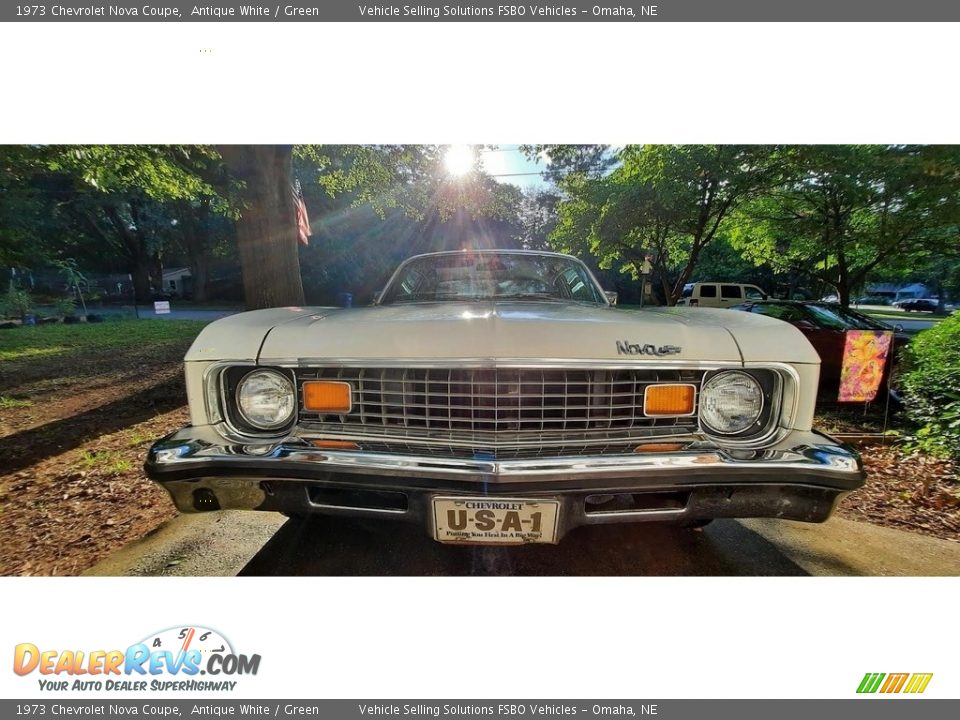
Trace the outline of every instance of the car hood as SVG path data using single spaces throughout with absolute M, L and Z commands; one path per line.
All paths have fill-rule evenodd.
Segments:
M 753 362 L 768 361 L 819 363 L 816 353 L 799 331 L 783 322 L 752 314 L 696 308 L 656 308 L 634 310 L 548 302 L 466 302 L 377 306 L 361 308 L 285 308 L 245 313 L 213 323 L 202 333 L 188 355 L 187 360 L 256 360 L 261 363 L 380 359 L 570 360 L 615 361 L 661 364 L 676 360 L 691 361 Z M 668 347 L 679 348 L 679 352 L 669 352 Z

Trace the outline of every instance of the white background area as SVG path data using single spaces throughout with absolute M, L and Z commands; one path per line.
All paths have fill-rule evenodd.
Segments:
M 194 694 L 206 698 L 587 698 L 852 698 L 865 672 L 934 672 L 924 697 L 959 697 L 955 625 L 942 620 L 959 596 L 957 579 L 837 578 L 160 578 L 6 578 L 0 588 L 18 615 L 0 631 L 0 649 L 7 657 L 0 675 L 2 697 L 55 697 L 38 691 L 38 672 L 22 678 L 11 673 L 13 646 L 28 641 L 42 650 L 121 650 L 168 626 L 196 624 L 220 631 L 238 653 L 263 656 L 257 676 L 240 678 L 236 693 Z M 196 675 L 195 680 L 239 679 Z
M 372 24 L 225 24 L 27 23 L 0 25 L 0 143 L 135 142 L 299 143 L 746 142 L 960 142 L 957 28 L 950 24 Z M 259 675 L 243 679 L 234 697 L 492 698 L 851 697 L 865 672 L 934 672 L 924 697 L 960 697 L 957 659 L 960 580 L 912 578 L 386 578 L 190 579 L 1 578 L 4 620 L 0 627 L 0 697 L 39 697 L 35 674 L 21 679 L 10 672 L 14 644 L 27 641 L 46 649 L 121 649 L 154 631 L 180 624 L 204 625 L 221 631 L 240 653 L 263 655 Z
M 646 23 L 335 23 L 298 24 L 228 23 L 17 23 L 0 28 L 0 60 L 3 64 L 2 142 L 426 142 L 604 142 L 958 142 L 957 39 L 955 24 Z

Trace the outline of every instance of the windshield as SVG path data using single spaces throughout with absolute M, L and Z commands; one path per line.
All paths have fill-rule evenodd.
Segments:
M 403 265 L 383 294 L 380 304 L 394 304 L 416 302 L 501 300 L 505 299 L 576 302 L 606 305 L 606 300 L 585 266 L 577 260 L 561 256 L 513 253 L 481 252 L 429 255 L 414 259 Z
M 816 318 L 816 323 L 819 327 L 836 330 L 844 330 L 859 327 L 840 315 L 836 310 L 840 307 L 811 305 L 804 306 L 807 311 Z
M 892 330 L 891 326 L 878 320 L 876 320 L 856 311 L 845 309 L 838 305 L 832 305 L 826 306 L 820 305 L 815 307 L 828 311 L 838 316 L 850 324 L 853 328 L 867 330 Z

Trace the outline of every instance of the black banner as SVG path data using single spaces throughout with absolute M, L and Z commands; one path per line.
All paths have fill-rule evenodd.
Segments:
M 939 720 L 960 714 L 960 700 L 908 698 L 888 699 L 873 697 L 868 699 L 830 700 L 437 700 L 253 700 L 211 701 L 207 699 L 181 700 L 4 700 L 0 701 L 0 717 L 12 720 L 16 718 L 89 717 L 112 720 L 134 716 L 156 718 L 301 718 L 314 717 L 341 720 L 365 720 L 369 718 L 505 718 L 512 720 L 535 718 L 620 718 L 659 717 L 680 720 L 736 718 L 740 720 L 801 720 L 825 718 L 844 718 L 848 720 Z
M 321 0 L 278 3 L 240 3 L 228 0 L 209 3 L 161 2 L 155 4 L 125 0 L 109 3 L 86 0 L 63 0 L 52 2 L 3 4 L 0 8 L 0 21 L 59 22 L 304 22 L 666 22 L 843 21 L 960 21 L 960 4 L 933 0 L 915 0 L 905 3 L 894 0 L 810 0 L 792 3 L 763 0 L 654 0 L 646 4 L 599 2 L 542 2 L 522 4 L 501 4 L 486 2 L 415 3 L 369 2 L 362 0 Z

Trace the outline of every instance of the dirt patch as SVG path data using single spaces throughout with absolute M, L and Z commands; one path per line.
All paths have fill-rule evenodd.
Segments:
M 847 518 L 960 542 L 960 475 L 956 466 L 949 462 L 918 453 L 912 454 L 899 447 L 875 445 L 860 448 L 867 472 L 867 480 L 864 487 L 848 495 L 840 504 L 837 514 Z
M 838 514 L 846 518 L 960 542 L 960 469 L 956 464 L 921 453 L 912 453 L 903 446 L 903 438 L 910 432 L 896 409 L 884 404 L 876 403 L 868 406 L 829 406 L 819 408 L 815 422 L 815 428 L 827 433 L 855 438 L 867 471 L 867 479 L 864 487 L 846 497 L 838 507 Z
M 0 482 L 0 539 L 0 573 L 7 575 L 75 575 L 128 543 L 142 537 L 176 515 L 176 511 L 165 492 L 144 476 L 142 465 L 146 449 L 153 440 L 188 422 L 187 408 L 182 407 L 125 429 L 89 440 L 76 449 L 48 457 L 20 471 L 4 476 Z

